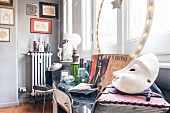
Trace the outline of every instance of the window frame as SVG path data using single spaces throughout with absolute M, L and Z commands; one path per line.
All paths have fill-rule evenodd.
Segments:
M 130 54 L 135 51 L 132 48 L 137 49 L 135 48 L 138 43 L 140 39 L 140 37 L 136 39 L 128 39 L 129 35 L 129 30 L 128 32 L 129 26 L 128 27 L 129 21 L 129 17 L 127 16 L 129 12 L 128 8 L 128 2 L 129 1 L 125 0 L 122 3 L 122 9 L 118 9 L 117 12 L 117 24 L 118 22 L 117 27 L 118 31 L 117 32 L 117 44 L 115 44 L 113 45 L 113 49 L 117 50 L 117 53 L 120 54 Z M 95 3 L 96 5 L 96 0 L 92 0 L 92 20 L 91 37 L 91 50 L 83 50 L 82 44 L 80 47 L 78 51 L 79 51 L 80 57 L 87 58 L 88 60 L 91 56 L 92 55 L 97 53 L 96 44 L 96 13 L 96 8 Z M 151 52 L 155 53 L 156 55 L 166 57 L 170 55 L 170 50 L 167 50 L 163 51 L 156 49 L 160 47 L 155 46 L 156 48 L 153 47 L 150 51 Z M 170 43 L 170 39 L 167 39 L 168 36 L 170 36 L 170 33 L 167 33 L 167 36 L 166 34 L 162 35 L 158 35 L 158 37 L 156 38 L 151 38 L 154 36 L 150 35 L 149 38 L 150 36 L 149 40 L 153 41 L 158 42 L 162 39 L 166 41 L 165 42 L 169 41 Z M 146 48 L 150 47 L 146 44 L 144 49 L 141 54 L 144 54 L 148 52 L 146 49 Z M 169 62 L 170 62 L 170 58 L 168 59 L 165 60 Z M 159 60 L 164 62 L 166 62 L 161 59 L 163 58 L 161 58 Z M 81 29 L 81 37 L 82 35 L 83 29 L 82 31 Z M 82 11 L 82 6 L 81 9 Z M 82 30 L 82 25 L 81 28 Z M 84 7 L 83 9 L 85 9 Z M 163 48 L 165 48 L 164 46 Z M 154 50 L 155 49 L 157 50 Z

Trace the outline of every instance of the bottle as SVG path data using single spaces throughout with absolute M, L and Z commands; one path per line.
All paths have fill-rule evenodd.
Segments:
M 50 46 L 51 45 L 47 44 L 45 50 L 46 52 L 50 52 Z
M 47 37 L 46 42 L 45 50 L 46 52 L 50 52 L 50 48 L 49 41 L 49 37 Z
M 78 85 L 80 82 L 80 75 L 79 77 L 78 72 L 79 64 L 76 63 L 72 63 L 70 67 L 71 71 L 71 75 L 73 75 L 75 79 L 74 81 L 75 85 Z
M 33 51 L 38 51 L 38 47 L 36 35 L 35 34 L 33 41 Z
M 85 72 L 84 63 L 84 59 L 81 59 L 80 57 L 80 62 L 78 71 L 78 75 L 82 78 L 82 82 L 86 82 L 85 79 Z

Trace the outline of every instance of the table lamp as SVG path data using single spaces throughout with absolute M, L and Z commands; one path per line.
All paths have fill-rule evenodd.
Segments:
M 80 35 L 76 34 L 71 34 L 69 37 L 69 42 L 72 46 L 73 50 L 72 59 L 73 57 L 73 63 L 78 63 L 78 60 L 79 56 L 77 52 L 77 46 L 81 43 L 81 39 Z
M 75 79 L 74 82 L 76 86 L 78 84 L 80 80 L 80 76 L 78 74 L 79 63 L 78 60 L 79 56 L 77 52 L 77 47 L 81 42 L 81 37 L 77 34 L 73 34 L 69 36 L 69 42 L 72 46 L 73 50 L 73 54 L 72 55 L 73 61 L 71 65 L 71 75 L 73 75 Z
M 61 68 L 62 66 L 62 64 L 60 63 L 53 63 L 48 69 L 48 71 L 55 71 Z
M 52 84 L 52 72 L 53 72 L 60 69 L 62 66 L 62 64 L 60 63 L 54 63 L 48 68 L 47 68 L 45 76 L 46 76 L 46 84 L 47 84 L 51 86 Z

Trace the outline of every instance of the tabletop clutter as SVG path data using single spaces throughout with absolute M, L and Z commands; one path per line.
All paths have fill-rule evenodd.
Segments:
M 80 58 L 80 62 L 79 63 L 77 62 L 72 63 L 70 68 L 70 72 L 69 74 L 69 70 L 61 70 L 61 76 L 59 85 L 60 89 L 62 87 L 72 93 L 86 94 L 84 95 L 86 95 L 91 93 L 97 90 L 95 89 L 97 88 L 92 88 L 90 87 L 94 84 L 88 84 L 89 79 L 90 67 L 90 63 L 92 62 L 88 61 L 85 63 L 84 64 L 84 59 L 82 58 Z

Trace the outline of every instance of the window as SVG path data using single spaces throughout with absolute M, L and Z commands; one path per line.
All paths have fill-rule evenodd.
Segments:
M 101 53 L 114 53 L 123 51 L 122 53 L 130 54 L 134 52 L 137 44 L 142 34 L 144 28 L 146 17 L 147 8 L 147 4 L 148 0 L 123 0 L 122 6 L 122 10 L 118 9 L 113 9 L 113 5 L 110 3 L 114 0 L 104 0 L 104 4 L 101 13 L 99 27 L 99 32 L 98 36 L 100 44 Z M 79 54 L 83 57 L 89 57 L 94 54 L 99 52 L 93 52 L 97 50 L 96 45 L 96 24 L 99 10 L 100 6 L 102 0 L 75 0 L 72 4 L 73 28 L 73 33 L 77 33 L 81 35 L 82 38 L 81 47 L 79 47 Z M 149 40 L 154 38 L 154 41 L 151 41 L 152 45 L 152 49 L 148 48 L 143 52 L 153 52 L 155 53 L 160 51 L 165 53 L 169 52 L 167 43 L 169 43 L 170 39 L 167 38 L 170 35 L 170 15 L 168 12 L 170 9 L 170 0 L 155 0 L 155 8 L 153 21 Z M 162 45 L 157 45 L 160 41 Z M 66 15 L 67 19 L 71 16 Z M 161 46 L 161 51 L 158 46 Z M 162 38 L 166 38 L 165 42 L 165 39 Z M 159 38 L 154 37 L 160 37 Z
M 83 43 L 82 48 L 83 49 L 81 50 L 86 51 L 91 49 L 92 39 L 92 0 L 82 0 L 82 45 Z
M 128 35 L 127 33 L 128 37 L 127 35 L 128 40 L 133 40 L 141 37 L 141 33 L 142 34 L 145 23 L 146 18 L 147 6 L 147 0 L 127 0 L 127 9 L 124 10 L 127 10 L 127 17 L 128 15 L 127 19 L 128 17 L 127 24 L 128 22 L 127 27 L 128 25 L 127 30 L 126 28 Z
M 151 35 L 158 35 L 163 34 L 161 35 L 165 34 L 170 33 L 170 15 L 169 10 L 170 12 L 170 6 L 169 8 L 170 4 L 170 1 L 168 0 L 156 0 L 155 3 L 155 8 L 154 13 L 155 11 L 154 16 L 153 25 L 151 31 Z
M 143 27 L 145 23 L 146 16 L 147 0 L 127 0 L 128 2 L 128 20 L 129 30 L 127 29 L 129 34 L 128 36 L 128 40 L 139 39 L 143 31 Z M 155 0 L 154 18 L 153 21 L 151 30 L 150 35 L 153 36 L 162 35 L 166 34 L 170 32 L 170 15 L 168 11 L 170 10 L 169 4 L 170 6 L 170 1 L 168 0 Z
M 113 9 L 113 5 L 110 3 L 114 0 L 105 0 L 104 2 L 100 16 L 99 29 L 98 28 L 99 34 L 98 33 L 99 42 L 102 54 L 103 53 L 113 53 L 113 47 L 115 43 L 116 45 L 117 41 L 117 9 Z M 95 0 L 96 3 L 94 4 L 96 5 L 95 8 L 95 15 L 96 19 L 95 21 L 97 22 L 98 13 L 100 8 L 100 5 L 102 0 Z M 96 39 L 93 40 L 96 41 Z

